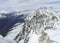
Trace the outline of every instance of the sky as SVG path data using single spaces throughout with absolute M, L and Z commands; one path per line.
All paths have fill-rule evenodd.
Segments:
M 8 10 L 6 11 L 11 10 L 9 11 L 18 10 L 25 10 L 30 9 L 34 9 L 44 6 L 50 6 L 58 8 L 60 7 L 60 0 L 0 0 L 0 11 L 3 10 Z

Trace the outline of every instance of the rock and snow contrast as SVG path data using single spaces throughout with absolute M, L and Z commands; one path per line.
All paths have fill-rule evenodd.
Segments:
M 42 8 L 37 9 L 27 13 L 26 15 L 25 12 L 24 13 L 17 13 L 18 15 L 17 16 L 12 16 L 13 17 L 12 22 L 14 25 L 13 24 L 9 31 L 6 34 L 4 37 L 2 36 L 1 35 L 3 35 L 3 34 L 1 34 L 2 32 L 0 33 L 1 35 L 0 35 L 0 43 L 60 43 L 60 9 L 57 9 L 57 8 L 52 8 L 52 7 L 47 8 L 47 7 L 41 7 Z M 8 26 L 9 27 L 11 24 Z M 23 16 L 21 17 L 21 15 Z M 21 21 L 23 19 L 23 21 Z M 24 16 L 23 15 L 24 15 Z M 16 22 L 15 21 L 16 21 Z M 15 22 L 15 23 L 14 22 Z M 8 23 L 9 24 L 9 23 Z M 3 33 L 4 33 L 4 32 Z

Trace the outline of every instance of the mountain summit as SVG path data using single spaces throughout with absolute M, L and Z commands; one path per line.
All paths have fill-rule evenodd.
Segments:
M 48 8 L 46 7 L 42 7 L 40 8 L 29 13 L 28 12 L 28 16 L 25 18 L 23 23 L 17 23 L 13 26 L 11 31 L 9 31 L 7 35 L 6 34 L 5 39 L 7 39 L 11 40 L 11 39 L 18 43 L 59 43 L 60 41 L 60 33 L 59 35 L 60 31 L 60 9 L 52 8 L 53 7 Z
M 59 27 L 58 26 L 60 26 L 59 22 L 60 23 L 60 15 L 59 15 L 60 10 L 57 9 L 55 9 L 51 7 L 49 8 L 44 7 L 44 8 L 40 8 L 40 9 L 38 9 L 32 12 L 32 13 L 30 13 L 28 17 L 26 17 L 24 25 L 23 25 L 23 29 L 22 32 L 19 33 L 19 34 L 17 35 L 15 39 L 18 43 L 19 41 L 24 40 L 24 42 L 23 43 L 59 43 L 59 41 L 60 39 L 58 39 L 58 42 L 57 40 L 56 37 L 59 37 L 59 36 L 57 36 L 58 33 L 57 30 L 59 30 Z M 54 36 L 56 34 L 56 36 Z M 53 31 L 53 32 L 52 31 Z M 57 34 L 56 33 L 57 33 Z

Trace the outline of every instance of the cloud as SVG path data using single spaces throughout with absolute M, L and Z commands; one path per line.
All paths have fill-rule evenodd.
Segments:
M 30 9 L 37 8 L 38 7 L 47 5 L 48 6 L 51 5 L 49 6 L 56 4 L 57 6 L 57 3 L 60 4 L 59 0 L 0 0 L 0 10 L 11 10 L 22 9 L 20 10 L 25 9 Z M 50 5 L 48 5 L 48 4 L 49 4 Z M 59 4 L 59 6 L 60 6 L 60 5 Z
M 53 2 L 48 2 L 45 4 L 60 4 L 60 1 L 55 1 Z

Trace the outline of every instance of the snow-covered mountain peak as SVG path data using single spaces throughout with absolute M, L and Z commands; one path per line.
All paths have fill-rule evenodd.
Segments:
M 26 23 L 25 23 L 24 28 L 25 30 L 24 30 L 24 36 L 26 36 L 26 37 L 24 37 L 25 39 L 24 41 L 25 41 L 25 43 L 59 43 L 59 41 L 60 39 L 58 40 L 56 39 L 57 36 L 54 37 L 50 37 L 59 32 L 56 32 L 57 30 L 59 30 L 58 26 L 60 26 L 59 22 L 60 23 L 60 16 L 59 13 L 60 13 L 60 10 L 58 10 L 50 7 L 50 8 L 45 8 L 45 7 L 44 8 L 41 8 L 34 11 L 25 19 L 26 20 Z M 51 33 L 51 31 L 54 31 L 55 33 Z M 36 37 L 31 36 L 33 35 L 35 36 L 36 35 Z M 32 34 L 29 36 L 30 33 Z M 33 32 L 31 33 L 32 30 Z M 59 37 L 59 35 L 58 36 Z M 35 39 L 35 38 L 37 38 Z M 34 40 L 32 41 L 32 40 Z M 48 32 L 49 31 L 49 32 Z M 51 33 L 51 34 L 50 34 Z M 53 34 L 53 35 L 52 35 Z M 35 41 L 34 41 L 35 40 Z M 38 40 L 38 41 L 37 40 Z
M 60 38 L 59 40 L 60 36 L 60 33 L 59 35 L 60 31 L 60 9 L 58 9 L 50 7 L 49 8 L 47 7 L 41 7 L 41 8 L 34 10 L 28 13 L 24 12 L 21 13 L 16 13 L 18 14 L 17 19 L 14 19 L 18 21 L 19 22 L 15 22 L 17 23 L 12 27 L 11 31 L 9 31 L 7 35 L 6 34 L 5 39 L 7 39 L 11 40 L 11 39 L 17 42 L 18 43 L 60 43 Z M 20 21 L 21 21 L 19 17 L 21 17 L 21 18 L 23 17 L 19 16 L 20 14 L 24 17 L 24 19 L 25 21 L 20 23 Z M 27 14 L 27 16 L 24 16 L 22 14 Z M 18 18 L 19 18 L 19 19 L 18 20 Z
M 52 15 L 56 16 L 60 15 L 60 9 L 55 8 L 51 7 L 40 7 L 39 9 L 33 10 L 25 20 L 31 20 L 32 19 L 34 15 L 36 15 L 36 13 L 40 13 L 38 14 L 37 15 L 44 15 L 44 14 L 48 16 Z

